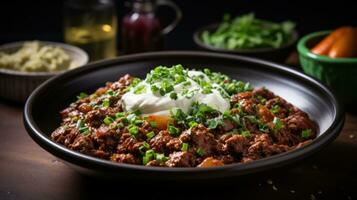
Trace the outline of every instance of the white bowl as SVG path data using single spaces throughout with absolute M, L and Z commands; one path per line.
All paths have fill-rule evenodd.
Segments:
M 25 102 L 27 98 L 31 93 L 34 89 L 46 80 L 63 72 L 68 70 L 59 71 L 53 72 L 25 72 L 7 69 L 0 68 L 0 97 L 6 99 L 19 102 Z M 49 45 L 61 47 L 71 58 L 75 66 L 81 66 L 87 64 L 89 60 L 88 55 L 85 51 L 77 47 L 70 45 L 62 43 L 43 41 L 38 41 L 44 45 Z M 0 46 L 0 52 L 5 52 L 9 53 L 14 52 L 21 48 L 26 41 L 22 41 L 5 44 Z

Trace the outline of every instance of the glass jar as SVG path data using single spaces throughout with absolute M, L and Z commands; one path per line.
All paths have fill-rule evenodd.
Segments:
M 117 21 L 116 8 L 113 0 L 66 0 L 64 7 L 64 38 L 65 42 L 79 47 L 86 51 L 89 55 L 90 60 L 93 61 L 114 57 L 116 56 Z
M 149 51 L 155 51 L 163 49 L 163 39 L 164 35 L 168 33 L 174 29 L 180 20 L 182 16 L 181 12 L 177 5 L 172 2 L 168 0 L 133 0 L 130 4 L 131 11 L 123 17 L 122 24 L 122 49 L 124 53 L 133 53 Z M 175 11 L 176 17 L 174 21 L 166 27 L 162 27 L 160 21 L 155 13 L 156 9 L 160 6 L 164 6 L 171 7 Z

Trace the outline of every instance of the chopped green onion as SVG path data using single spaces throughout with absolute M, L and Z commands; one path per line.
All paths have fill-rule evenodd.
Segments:
M 177 97 L 177 93 L 173 92 L 171 94 L 170 92 L 170 97 L 171 99 L 175 100 L 179 97 Z
M 109 125 L 114 122 L 114 119 L 108 116 L 106 116 L 103 121 L 106 125 Z
M 275 104 L 275 106 L 274 104 L 270 110 L 273 114 L 275 114 L 279 113 L 280 109 L 280 106 L 277 104 Z
M 175 120 L 177 124 L 180 124 L 185 125 L 185 121 L 187 117 L 186 115 L 181 109 L 177 108 L 172 108 L 170 111 L 170 113 L 171 117 Z
M 74 116 L 71 118 L 71 122 L 75 122 L 78 121 L 78 116 Z
M 302 138 L 307 139 L 310 137 L 311 137 L 312 133 L 312 130 L 310 129 L 306 129 L 302 131 L 301 136 Z
M 212 92 L 211 88 L 207 87 L 205 87 L 204 89 L 203 87 L 202 93 L 204 94 L 208 94 L 212 93 Z
M 261 123 L 257 126 L 259 126 L 259 130 L 262 132 L 266 132 L 265 133 L 269 132 L 269 126 L 265 124 Z
M 156 153 L 152 150 L 148 150 L 144 153 L 146 154 L 143 156 L 143 164 L 145 165 L 154 158 L 155 154 Z
M 111 95 L 109 96 L 114 96 L 114 94 L 113 90 L 109 89 L 110 90 L 107 90 L 106 94 Z
M 104 99 L 102 102 L 102 107 L 107 108 L 110 106 L 110 100 L 108 99 Z
M 251 135 L 250 131 L 243 131 L 242 130 L 241 135 L 245 137 L 250 137 Z
M 156 85 L 151 85 L 151 90 L 154 94 L 155 93 L 160 90 L 159 89 Z
M 146 142 L 144 141 L 142 145 L 142 146 L 139 147 L 139 151 L 143 154 L 145 153 L 145 151 L 150 149 L 150 145 Z
M 137 121 L 137 116 L 134 114 L 130 114 L 126 117 L 130 123 L 134 123 L 135 121 L 136 119 Z
M 198 123 L 194 121 L 190 121 L 189 123 L 189 127 L 192 128 L 197 126 L 198 124 Z
M 155 159 L 160 162 L 164 162 L 169 159 L 163 154 L 156 153 L 155 155 Z
M 189 81 L 187 81 L 182 84 L 185 86 L 190 86 L 192 83 Z
M 138 119 L 134 121 L 134 124 L 139 125 L 143 124 L 145 122 L 142 120 Z
M 83 99 L 89 96 L 88 95 L 88 94 L 83 92 L 79 92 L 81 93 L 76 97 L 79 99 Z
M 155 136 L 155 133 L 152 131 L 146 134 L 147 139 L 149 139 L 149 140 Z
M 199 148 L 196 150 L 196 152 L 197 154 L 202 157 L 202 155 L 203 157 L 205 153 L 203 149 Z
M 119 122 L 118 124 L 117 122 L 117 128 L 123 128 L 125 126 L 123 122 Z
M 141 94 L 145 92 L 146 92 L 146 86 L 144 85 L 141 85 L 137 86 L 134 90 L 134 94 Z
M 84 122 L 80 119 L 79 119 L 76 124 L 76 128 L 78 129 L 84 125 Z
M 244 91 L 251 91 L 253 89 L 249 82 L 245 84 L 244 87 Z
M 214 129 L 218 127 L 219 125 L 223 125 L 224 123 L 222 118 L 212 118 L 214 119 L 209 119 L 207 122 L 209 130 L 210 129 Z
M 83 135 L 87 135 L 91 132 L 89 132 L 89 128 L 87 127 L 81 127 L 80 129 L 79 127 L 79 132 L 83 134 Z
M 267 100 L 267 99 L 261 96 L 262 95 L 257 95 L 256 98 L 261 102 L 259 103 L 265 104 Z
M 157 126 L 157 122 L 152 121 L 150 122 L 149 122 L 151 126 L 151 127 L 156 128 Z
M 189 146 L 189 144 L 187 143 L 182 143 L 182 147 L 181 150 L 183 151 L 187 151 Z
M 185 77 L 181 75 L 176 75 L 175 78 L 175 83 L 177 84 L 181 83 L 185 81 Z
M 76 127 L 79 131 L 81 133 L 85 135 L 89 134 L 89 128 L 87 126 L 86 127 L 84 123 L 80 118 L 77 122 Z
M 283 128 L 283 122 L 278 118 L 276 117 L 275 116 L 273 120 L 274 128 L 273 127 L 274 131 L 278 131 Z
M 135 125 L 130 125 L 128 128 L 128 130 L 130 134 L 131 135 L 135 137 L 138 133 L 139 131 L 139 127 Z
M 169 125 L 168 127 L 168 131 L 171 135 L 175 136 L 179 136 L 178 135 L 180 131 L 179 129 L 172 125 Z
M 121 118 L 125 116 L 125 113 L 121 112 L 119 112 L 115 114 L 115 117 L 118 118 L 116 119 Z
M 129 120 L 126 118 L 122 118 L 121 121 L 122 122 L 125 124 L 129 124 Z
M 142 113 L 141 112 L 140 109 L 137 109 L 133 111 L 132 114 L 134 114 L 138 116 Z
M 146 142 L 144 140 L 143 145 L 146 149 L 149 149 L 150 147 L 150 145 Z
M 206 68 L 202 71 L 207 75 L 210 76 L 212 74 L 210 69 Z
M 146 148 L 144 146 L 140 146 L 139 148 L 139 152 L 142 154 L 146 154 L 145 153 Z

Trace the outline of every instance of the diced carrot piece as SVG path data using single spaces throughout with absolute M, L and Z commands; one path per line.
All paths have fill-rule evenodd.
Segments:
M 151 122 L 155 122 L 156 124 L 156 128 L 160 129 L 161 130 L 166 130 L 167 128 L 168 123 L 173 120 L 170 117 L 166 116 L 150 115 L 149 115 L 147 119 L 147 121 Z
M 200 163 L 197 167 L 209 167 L 222 166 L 225 164 L 220 160 L 218 160 L 211 157 L 209 157 L 207 158 Z

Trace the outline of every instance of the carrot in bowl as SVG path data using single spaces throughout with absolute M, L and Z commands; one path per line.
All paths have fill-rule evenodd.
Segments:
M 340 36 L 332 46 L 328 54 L 329 57 L 334 58 L 349 57 L 353 57 L 357 56 L 357 29 L 355 28 L 349 28 L 344 32 L 342 36 Z
M 331 33 L 321 41 L 313 48 L 311 50 L 313 53 L 321 55 L 328 55 L 331 48 L 337 39 L 346 32 L 351 29 L 353 28 L 345 26 L 337 29 Z

